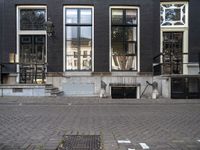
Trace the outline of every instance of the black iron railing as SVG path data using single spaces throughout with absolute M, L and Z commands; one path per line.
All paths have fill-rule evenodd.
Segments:
M 183 74 L 183 66 L 189 64 L 184 62 L 184 57 L 188 56 L 188 53 L 182 53 L 182 55 L 180 56 L 176 56 L 173 54 L 170 55 L 168 54 L 161 53 L 157 55 L 153 58 L 153 73 L 154 75 L 171 74 Z
M 45 63 L 1 63 L 0 66 L 0 80 L 1 84 L 3 84 L 3 80 L 5 76 L 12 73 L 20 75 L 19 76 L 19 82 L 22 83 L 44 83 L 46 78 L 46 74 L 47 64 Z

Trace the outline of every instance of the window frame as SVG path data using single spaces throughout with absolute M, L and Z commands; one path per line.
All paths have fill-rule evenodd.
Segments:
M 88 5 L 83 6 L 77 5 L 65 5 L 63 8 L 63 72 L 93 72 L 94 70 L 94 6 Z M 91 69 L 89 70 L 67 70 L 66 59 L 67 56 L 66 47 L 67 46 L 66 41 L 66 11 L 67 8 L 71 9 L 75 8 L 73 9 L 91 9 L 91 40 L 92 44 L 91 49 Z M 76 25 L 78 26 L 79 27 L 84 27 L 84 25 L 85 23 L 82 25 L 77 23 Z M 83 54 L 84 55 L 79 55 L 79 56 L 84 58 L 85 55 Z M 70 26 L 71 26 L 75 25 L 73 22 Z M 85 26 L 85 27 L 89 27 L 87 26 Z M 78 17 L 77 19 L 79 19 Z M 88 54 L 87 56 L 89 56 Z
M 160 2 L 160 6 L 161 8 L 161 4 L 183 4 L 183 2 L 186 6 L 186 21 L 185 25 L 183 25 L 179 26 L 181 25 L 170 26 L 172 25 L 168 26 L 161 26 L 161 23 L 160 26 L 160 53 L 163 53 L 163 32 L 183 32 L 183 53 L 188 53 L 189 41 L 188 34 L 189 36 L 189 2 L 187 1 L 183 1 L 177 2 L 179 1 L 175 1 L 173 2 Z M 188 55 L 184 55 L 186 56 L 183 56 L 183 74 L 188 74 L 188 65 L 189 59 Z M 162 57 L 161 56 L 160 61 L 162 64 L 163 62 Z
M 43 30 L 21 30 L 20 27 L 20 10 L 23 9 L 45 9 L 46 12 L 45 17 L 45 21 L 47 21 L 47 6 L 41 5 L 21 5 L 17 6 L 17 18 L 16 16 L 17 20 L 16 19 L 17 27 L 17 33 L 20 34 L 46 34 L 46 30 L 45 29 Z
M 109 67 L 109 71 L 112 72 L 140 72 L 140 7 L 136 6 L 110 6 L 109 9 L 109 63 L 110 63 Z M 126 10 L 131 9 L 129 10 L 133 9 L 137 10 L 137 22 L 136 26 L 135 25 L 131 25 L 134 26 L 138 28 L 136 28 L 137 32 L 137 38 L 135 42 L 133 43 L 137 43 L 136 49 L 135 54 L 136 52 L 135 58 L 136 56 L 136 69 L 134 70 L 112 70 L 112 55 L 113 57 L 112 52 L 112 9 L 119 9 Z
M 45 17 L 45 21 L 47 21 L 47 6 L 45 5 L 17 5 L 16 8 L 16 50 L 17 48 L 16 53 L 16 62 L 19 62 L 20 58 L 20 36 L 23 35 L 44 35 L 45 37 L 45 45 L 46 53 L 45 51 L 46 55 L 45 62 L 47 62 L 47 55 L 48 57 L 47 48 L 47 34 L 46 30 L 20 30 L 20 10 L 23 9 L 45 9 L 46 12 Z M 18 73 L 16 80 L 18 84 L 19 82 L 19 74 Z M 19 65 L 17 65 L 17 72 L 21 71 L 20 70 Z M 46 71 L 47 73 L 47 70 Z
M 163 28 L 177 28 L 184 27 L 188 27 L 189 23 L 189 3 L 186 1 L 176 1 L 172 2 L 160 2 L 160 27 Z M 164 4 L 183 4 L 185 7 L 185 24 L 183 25 L 175 25 L 173 24 L 177 21 L 172 21 L 173 25 L 162 25 L 161 22 L 161 6 Z

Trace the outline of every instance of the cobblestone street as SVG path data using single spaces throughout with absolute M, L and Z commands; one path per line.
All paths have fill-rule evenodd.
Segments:
M 80 101 L 77 97 L 74 104 L 72 99 L 71 101 L 66 98 L 60 98 L 62 100 L 51 98 L 42 98 L 41 103 L 39 103 L 39 98 L 12 99 L 0 98 L 0 149 L 3 150 L 55 150 L 59 143 L 61 142 L 63 135 L 72 135 L 81 134 L 88 135 L 101 135 L 103 139 L 103 146 L 105 150 L 141 150 L 145 149 L 158 150 L 200 150 L 200 101 L 184 101 L 175 103 L 163 102 L 156 102 L 141 100 L 140 102 L 136 100 L 124 100 L 124 104 L 118 100 L 104 100 L 103 103 L 96 99 L 92 99 Z M 119 142 L 124 139 L 127 143 Z

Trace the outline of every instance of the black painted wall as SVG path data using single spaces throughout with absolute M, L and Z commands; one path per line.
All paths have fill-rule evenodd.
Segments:
M 200 4 L 200 0 L 190 0 L 189 5 L 189 62 L 198 62 L 198 53 L 200 53 L 200 15 L 199 17 L 200 13 L 200 9 L 199 8 Z
M 48 11 L 48 17 L 50 17 L 53 22 L 55 26 L 55 37 L 51 38 L 48 38 L 48 72 L 63 72 L 63 5 L 90 5 L 94 6 L 95 11 L 95 40 L 94 63 L 96 72 L 109 72 L 109 6 L 114 6 L 118 5 L 123 6 L 140 6 L 140 62 L 141 72 L 152 72 L 152 57 L 159 53 L 160 49 L 160 8 L 159 6 L 160 2 L 159 0 L 28 0 L 5 0 L 5 20 L 3 29 L 5 33 L 5 44 L 3 58 L 8 61 L 9 52 L 16 52 L 16 6 L 29 4 L 34 5 L 47 5 Z M 198 0 L 190 0 L 191 5 L 190 21 L 190 26 L 193 27 L 189 29 L 192 31 L 197 31 L 198 30 L 192 29 L 200 24 L 196 25 L 194 23 L 199 23 L 198 18 L 194 18 L 194 14 L 200 14 L 198 8 L 199 4 Z M 196 61 L 195 57 L 196 49 L 198 49 L 200 42 L 194 42 L 195 38 L 200 36 L 199 32 L 190 32 L 190 48 L 192 56 L 190 60 Z
M 3 12 L 3 3 L 4 5 L 3 0 L 0 0 L 0 64 L 2 62 L 3 50 L 3 19 L 4 21 L 3 15 L 4 17 Z

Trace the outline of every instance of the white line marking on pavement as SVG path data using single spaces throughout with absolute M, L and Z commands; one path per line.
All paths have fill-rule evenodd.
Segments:
M 118 140 L 117 142 L 120 144 L 130 144 L 132 142 L 129 140 Z
M 136 149 L 128 148 L 128 150 L 134 150 Z
M 145 149 L 149 149 L 149 146 L 145 143 L 139 143 L 142 148 Z
M 200 142 L 200 140 L 196 140 L 199 142 Z

